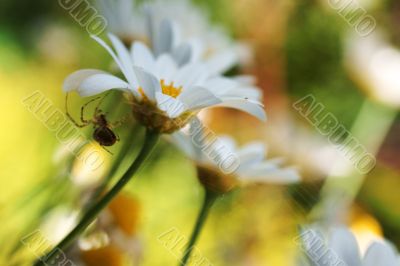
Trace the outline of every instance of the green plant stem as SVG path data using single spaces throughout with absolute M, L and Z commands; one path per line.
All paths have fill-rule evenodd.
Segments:
M 97 216 L 112 200 L 124 187 L 130 180 L 153 150 L 157 143 L 159 138 L 159 134 L 153 132 L 147 131 L 144 143 L 142 148 L 139 154 L 131 166 L 127 170 L 118 182 L 112 187 L 110 191 L 101 198 L 97 203 L 87 210 L 87 211 L 83 216 L 81 220 L 71 232 L 55 247 L 45 256 L 35 263 L 35 266 L 43 266 L 45 265 L 58 256 L 75 241 L 78 236 L 94 221 Z
M 115 175 L 117 171 L 128 155 L 130 151 L 134 150 L 134 146 L 138 143 L 136 141 L 132 141 L 132 139 L 136 139 L 138 130 L 139 132 L 139 127 L 138 125 L 134 125 L 129 131 L 128 135 L 127 137 L 131 138 L 129 142 L 124 144 L 123 146 L 119 152 L 115 161 L 110 169 L 107 174 L 106 177 L 100 185 L 96 188 L 91 197 L 91 201 L 92 201 L 96 202 L 104 192 L 111 181 Z M 91 206 L 86 206 L 86 208 L 90 207 Z
M 211 209 L 218 196 L 219 195 L 208 190 L 206 190 L 206 192 L 204 200 L 194 228 L 189 242 L 184 253 L 184 257 L 182 258 L 181 263 L 180 265 L 185 266 L 189 262 L 190 256 L 199 235 Z

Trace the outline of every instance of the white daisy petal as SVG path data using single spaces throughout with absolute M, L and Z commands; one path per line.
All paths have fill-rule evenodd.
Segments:
M 204 65 L 198 64 L 188 64 L 183 67 L 177 72 L 175 77 L 174 78 L 176 85 L 181 86 L 184 88 L 188 88 L 194 86 L 199 85 L 205 82 L 209 76 L 208 72 Z
M 192 54 L 191 45 L 187 43 L 184 43 L 178 46 L 173 49 L 172 54 L 175 60 L 179 66 L 181 66 L 190 63 L 192 58 Z
M 174 27 L 171 21 L 166 19 L 161 22 L 161 23 L 158 28 L 158 32 L 155 32 L 155 43 L 153 43 L 154 50 L 156 55 L 161 55 L 162 53 L 166 53 L 171 51 L 173 46 L 174 46 Z
M 192 87 L 190 88 L 185 90 L 178 96 L 178 100 L 185 104 L 186 108 L 191 110 L 195 110 L 215 105 L 220 103 L 223 102 L 212 93 L 208 90 L 204 88 L 200 87 Z
M 237 156 L 239 157 L 241 165 L 256 164 L 260 162 L 265 158 L 266 150 L 265 145 L 261 142 L 255 142 L 248 144 L 240 149 L 241 150 L 237 151 Z
M 182 138 L 186 138 L 186 143 L 191 145 L 193 151 L 193 156 L 192 159 L 199 163 L 202 162 L 207 161 L 205 158 L 205 154 L 203 153 L 203 149 L 202 149 L 204 142 L 206 139 L 204 130 L 205 128 L 203 124 L 200 119 L 196 116 L 190 120 L 190 121 L 187 127 L 186 127 L 180 130 L 184 133 L 180 135 Z M 192 154 L 187 154 L 189 157 L 192 156 Z M 186 152 L 185 150 L 182 151 Z
M 348 265 L 355 266 L 362 266 L 360 255 L 357 242 L 353 234 L 348 230 L 344 228 L 338 228 L 333 231 L 329 243 L 329 247 L 337 254 L 340 259 Z
M 223 77 L 215 77 L 208 80 L 207 81 L 204 86 L 217 95 L 220 96 L 224 95 L 227 91 L 237 88 L 239 85 L 238 83 L 231 79 Z
M 218 137 L 218 142 L 232 152 L 236 152 L 234 151 L 238 148 L 237 147 L 235 140 L 231 137 L 227 135 L 221 135 L 219 136 Z
M 94 95 L 99 94 L 105 91 L 113 89 L 117 89 L 121 90 L 125 92 L 133 92 L 130 88 L 128 83 L 112 75 L 108 74 L 95 74 L 83 80 L 78 89 L 78 93 L 83 97 L 93 96 Z
M 154 50 L 156 40 L 155 35 L 155 19 L 156 15 L 154 14 L 154 10 L 153 10 L 146 4 L 145 3 L 143 10 L 144 13 L 145 27 L 148 34 L 149 43 Z
M 254 76 L 250 75 L 238 75 L 233 77 L 234 80 L 244 85 L 248 85 L 251 86 L 255 84 L 256 84 L 256 78 Z
M 182 113 L 186 111 L 186 108 L 184 104 L 178 100 L 170 96 L 164 94 L 160 92 L 157 92 L 155 96 L 156 96 L 157 104 L 160 110 L 161 110 L 167 113 L 170 118 L 175 118 L 182 114 Z
M 143 90 L 145 94 L 150 100 L 155 101 L 156 99 L 156 94 L 157 92 L 161 92 L 161 88 L 160 83 L 157 78 L 153 75 L 147 72 L 142 68 L 134 66 L 134 70 L 140 86 Z
M 255 87 L 244 87 L 242 88 L 236 88 L 228 90 L 225 91 L 223 95 L 219 96 L 223 99 L 235 98 L 244 98 L 249 99 L 254 101 L 258 101 L 261 100 L 262 96 L 262 91 Z
M 177 70 L 177 65 L 169 54 L 163 54 L 157 59 L 156 66 L 158 77 L 161 81 L 162 78 L 166 84 L 170 84 L 173 81 L 172 78 L 175 74 Z
M 197 62 L 198 61 L 202 60 L 201 56 L 205 53 L 206 49 L 203 42 L 200 39 L 196 38 L 192 38 L 186 42 L 191 46 L 191 60 L 189 63 Z
M 122 63 L 117 56 L 110 46 L 106 43 L 100 38 L 94 35 L 91 35 L 91 38 L 98 42 L 102 47 L 106 49 L 106 50 L 112 57 L 117 64 L 120 69 L 124 75 L 126 75 L 126 71 Z
M 190 137 L 184 133 L 180 131 L 170 135 L 173 143 L 178 146 L 178 148 L 184 152 L 189 158 L 194 159 L 195 159 L 196 155 L 195 149 Z
M 323 241 L 324 237 L 324 236 L 321 232 L 318 227 L 315 226 L 311 228 L 303 227 L 300 228 L 300 233 L 302 248 L 304 249 L 305 253 L 316 258 L 321 258 L 326 254 L 326 250 L 328 249 Z M 297 265 L 296 263 L 296 266 L 320 266 L 310 261 L 312 260 L 307 259 L 306 261 L 310 263 Z M 348 265 L 342 265 L 338 264 L 334 266 L 350 266 Z
M 134 74 L 133 69 L 133 63 L 130 56 L 129 52 L 123 44 L 117 37 L 110 33 L 108 35 L 117 52 L 120 61 L 124 68 L 124 74 L 129 83 L 133 86 L 137 86 L 137 81 Z
M 262 93 L 260 89 L 251 85 L 249 85 L 239 81 L 235 78 L 218 77 L 214 77 L 207 81 L 205 86 L 217 95 L 222 98 L 233 98 L 231 97 L 247 98 L 253 100 L 261 100 Z
M 229 49 L 231 50 L 226 50 L 215 55 L 210 58 L 206 61 L 207 67 L 211 73 L 223 74 L 230 69 L 236 64 L 238 63 L 238 57 L 236 51 L 233 49 Z
M 220 162 L 228 160 L 232 155 L 236 155 L 236 143 L 233 138 L 230 137 L 226 135 L 222 135 L 217 137 L 215 142 L 208 148 L 206 149 L 210 149 L 210 154 L 214 154 L 212 155 L 216 158 L 210 162 L 215 165 L 218 162 Z
M 140 42 L 135 42 L 132 46 L 131 51 L 131 55 L 133 60 L 133 64 L 136 66 L 142 67 L 142 68 L 151 73 L 155 68 L 155 59 L 152 53 L 148 47 L 144 44 Z
M 242 175 L 242 173 L 240 173 L 240 180 L 244 182 L 261 182 L 265 183 L 284 184 L 298 183 L 301 179 L 298 173 L 295 169 L 273 169 L 274 165 L 271 165 L 271 169 L 267 169 L 267 167 L 264 169 L 266 173 L 262 174 L 259 170 L 257 173 L 252 174 L 252 172 L 247 172 Z
M 230 100 L 225 100 L 221 103 L 215 106 L 218 107 L 227 107 L 237 109 L 248 113 L 252 115 L 265 122 L 267 118 L 266 117 L 265 111 L 260 105 L 253 101 L 242 99 L 234 99 Z
M 82 81 L 91 76 L 96 74 L 107 73 L 105 72 L 100 70 L 92 69 L 84 69 L 75 72 L 69 75 L 65 80 L 63 84 L 63 89 L 65 92 L 69 92 L 73 90 L 76 90 L 82 82 Z
M 399 266 L 397 259 L 397 257 L 395 251 L 389 244 L 385 243 L 382 243 L 376 242 L 369 246 L 363 259 L 363 266 L 376 266 L 380 265 L 391 266 Z
M 245 175 L 248 176 L 253 176 L 257 177 L 266 175 L 274 172 L 275 171 L 280 169 L 279 165 L 272 160 L 268 160 L 266 161 L 265 161 L 250 165 L 243 164 L 241 160 L 240 163 L 240 172 Z

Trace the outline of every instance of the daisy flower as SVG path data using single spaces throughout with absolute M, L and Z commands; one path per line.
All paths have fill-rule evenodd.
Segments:
M 114 50 L 100 38 L 93 36 L 93 38 L 109 52 L 123 74 L 124 79 L 100 70 L 87 69 L 78 71 L 70 75 L 64 82 L 64 91 L 69 92 L 75 90 L 83 97 L 92 96 L 113 89 L 121 90 L 129 100 L 136 119 L 150 130 L 160 133 L 171 133 L 185 126 L 201 109 L 211 107 L 228 107 L 244 111 L 262 120 L 267 119 L 262 105 L 259 101 L 255 100 L 256 92 L 246 84 L 235 80 L 211 75 L 204 64 L 198 63 L 187 64 L 179 67 L 170 54 L 164 53 L 156 58 L 147 46 L 140 42 L 135 42 L 129 52 L 116 36 L 109 34 Z
M 195 162 L 200 182 L 209 190 L 219 193 L 225 193 L 240 185 L 245 185 L 251 183 L 271 183 L 286 184 L 298 182 L 300 178 L 296 170 L 292 168 L 281 168 L 282 160 L 278 159 L 266 160 L 266 148 L 264 144 L 260 142 L 252 142 L 242 147 L 238 147 L 234 140 L 228 136 L 210 136 L 212 133 L 205 131 L 199 120 L 196 119 L 191 122 L 190 129 L 187 133 L 180 131 L 171 135 L 171 141 L 191 159 Z
M 311 263 L 303 263 L 300 265 L 327 265 L 354 266 L 400 266 L 400 258 L 394 247 L 388 242 L 384 240 L 373 242 L 367 249 L 363 257 L 361 254 L 355 237 L 346 227 L 334 227 L 330 232 L 327 240 L 319 231 L 309 230 L 305 230 L 301 236 L 302 245 Z
M 134 197 L 128 194 L 120 194 L 111 202 L 107 209 L 101 213 L 97 220 L 92 225 L 91 230 L 79 238 L 69 250 L 66 255 L 72 261 L 78 265 L 84 265 L 91 266 L 104 264 L 105 265 L 126 265 L 127 259 L 136 265 L 139 264 L 142 256 L 142 244 L 137 234 L 140 218 L 140 202 Z M 66 219 L 70 216 L 65 215 L 58 218 L 58 224 L 69 224 L 76 222 L 76 219 L 70 222 Z M 68 230 L 64 230 L 61 236 L 65 235 Z M 48 228 L 53 231 L 58 228 L 53 227 Z
M 111 260 L 115 256 L 109 256 L 109 249 L 114 248 L 117 254 L 123 257 L 126 256 L 135 264 L 140 264 L 140 260 L 142 255 L 142 244 L 137 234 L 140 220 L 141 206 L 139 200 L 130 195 L 122 193 L 117 196 L 110 204 L 106 210 L 100 215 L 93 229 L 93 233 L 87 237 L 82 239 L 78 242 L 81 255 L 80 257 L 85 263 L 85 265 L 99 265 L 103 257 Z M 107 241 L 101 241 L 98 236 L 102 236 Z M 116 264 L 110 263 L 106 265 L 125 265 L 123 264 Z

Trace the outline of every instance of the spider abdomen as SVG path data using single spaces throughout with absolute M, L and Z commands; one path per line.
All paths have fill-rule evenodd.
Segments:
M 111 146 L 115 144 L 117 140 L 117 137 L 113 131 L 109 128 L 105 126 L 101 127 L 96 128 L 93 134 L 93 137 L 100 145 L 105 146 Z

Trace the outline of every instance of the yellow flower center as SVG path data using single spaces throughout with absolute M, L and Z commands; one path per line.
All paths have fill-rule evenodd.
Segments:
M 166 84 L 164 80 L 162 79 L 161 78 L 160 84 L 162 89 L 162 93 L 171 97 L 176 98 L 179 96 L 182 91 L 182 86 L 176 87 L 174 86 L 174 82 L 169 83 L 171 84 Z M 142 87 L 139 87 L 138 90 L 142 97 L 145 99 L 147 98 L 145 93 Z
M 194 116 L 196 112 L 191 112 L 187 111 L 175 118 L 171 118 L 163 111 L 159 109 L 157 102 L 150 100 L 146 95 L 143 88 L 139 87 L 138 91 L 142 97 L 140 100 L 131 95 L 127 96 L 130 101 L 135 119 L 149 129 L 159 133 L 168 134 L 172 133 L 180 129 L 186 125 Z M 161 79 L 160 84 L 163 94 L 175 98 L 177 98 L 181 93 L 184 87 L 180 86 L 176 86 L 174 82 L 166 83 L 165 80 Z
M 165 84 L 165 82 L 162 78 L 160 84 L 161 82 L 162 92 L 163 94 L 168 95 L 174 98 L 177 98 L 180 94 L 182 90 L 182 86 L 178 87 L 176 87 L 174 86 L 174 82 L 171 82 L 169 85 Z

